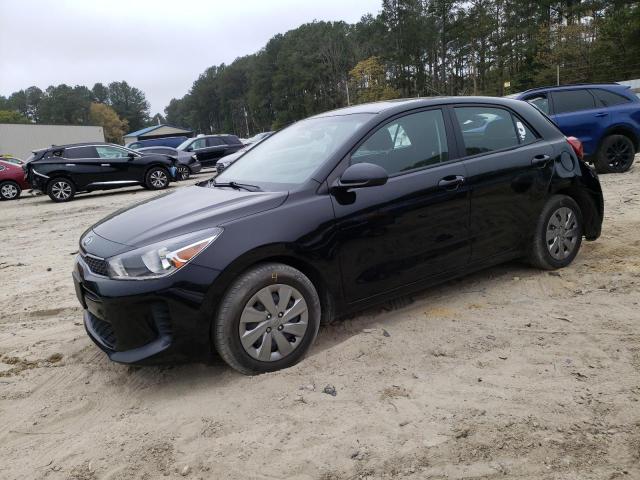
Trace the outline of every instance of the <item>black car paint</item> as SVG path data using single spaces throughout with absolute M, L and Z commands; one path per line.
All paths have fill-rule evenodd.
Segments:
M 144 147 L 135 150 L 144 155 L 160 154 L 169 156 L 169 157 L 177 159 L 179 164 L 187 166 L 189 169 L 190 173 L 194 174 L 198 173 L 203 169 L 201 164 L 193 154 L 185 154 L 185 152 L 178 151 L 176 148 L 170 147 L 159 146 L 157 147 Z
M 321 297 L 324 321 L 461 275 L 525 255 L 544 201 L 556 192 L 571 195 L 583 209 L 585 236 L 590 241 L 599 237 L 603 213 L 603 197 L 596 174 L 576 157 L 563 135 L 534 108 L 524 102 L 502 99 L 472 98 L 427 99 L 371 104 L 321 114 L 330 115 L 370 112 L 376 114 L 326 161 L 305 184 L 287 192 L 254 192 L 194 185 L 115 214 L 86 231 L 97 240 L 81 249 L 74 276 L 90 337 L 114 360 L 126 363 L 151 361 L 183 353 L 210 352 L 210 325 L 227 287 L 241 272 L 262 261 L 280 261 L 299 269 L 313 281 Z M 349 164 L 349 155 L 379 126 L 395 116 L 430 108 L 442 108 L 445 114 L 449 141 L 450 160 L 436 166 L 390 177 L 385 185 L 348 191 L 333 187 Z M 86 254 L 104 258 L 165 238 L 214 226 L 225 228 L 221 236 L 188 265 L 169 277 L 140 281 L 115 280 L 94 274 L 82 259 Z M 515 112 L 541 137 L 530 145 L 465 158 L 460 132 L 453 119 L 452 106 L 466 103 L 498 106 Z M 101 345 L 92 324 L 107 320 L 124 343 L 111 349 Z M 465 183 L 442 185 L 442 179 L 466 178 Z M 156 318 L 168 319 L 170 327 L 162 331 Z
M 184 151 L 180 151 L 179 154 L 184 155 L 195 155 L 198 161 L 204 166 L 215 166 L 219 159 L 225 156 L 236 152 L 245 147 L 236 136 L 230 135 L 208 135 L 195 138 L 185 147 Z M 207 145 L 206 147 L 194 149 L 191 145 L 200 139 L 204 139 L 208 143 L 214 141 L 220 145 Z
M 34 157 L 28 164 L 28 173 L 29 179 L 34 189 L 46 192 L 48 182 L 57 177 L 64 177 L 74 182 L 77 192 L 111 189 L 144 184 L 146 174 L 151 167 L 158 166 L 163 167 L 170 173 L 169 178 L 175 179 L 175 172 L 176 160 L 164 154 L 143 155 L 130 150 L 128 157 L 108 158 L 91 157 L 81 158 L 66 158 L 67 153 L 73 149 L 96 146 L 111 146 L 123 148 L 117 145 L 96 143 L 88 144 L 72 144 L 52 147 L 34 152 Z

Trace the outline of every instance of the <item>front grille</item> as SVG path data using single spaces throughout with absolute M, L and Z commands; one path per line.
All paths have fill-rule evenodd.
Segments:
M 110 323 L 101 320 L 95 316 L 90 314 L 89 316 L 89 320 L 94 331 L 97 336 L 99 336 L 99 339 L 104 346 L 112 350 L 116 350 L 116 337 L 112 327 Z
M 103 259 L 98 258 L 86 255 L 82 257 L 84 261 L 91 271 L 96 274 L 104 276 L 108 276 L 107 262 Z

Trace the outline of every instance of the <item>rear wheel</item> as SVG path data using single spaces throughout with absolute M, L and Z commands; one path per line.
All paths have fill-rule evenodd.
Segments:
M 50 181 L 47 186 L 47 193 L 54 202 L 66 202 L 71 200 L 74 198 L 76 191 L 76 187 L 72 181 L 63 177 L 58 177 Z
M 13 200 L 19 198 L 21 191 L 21 189 L 18 184 L 12 181 L 5 181 L 0 183 L 0 199 L 5 200 Z
M 308 350 L 317 335 L 321 314 L 320 302 L 315 287 L 305 275 L 296 269 L 286 265 L 277 263 L 268 263 L 252 268 L 239 277 L 228 290 L 223 299 L 213 325 L 213 342 L 218 353 L 231 367 L 245 374 L 253 374 L 273 371 L 292 366 L 300 360 Z
M 611 135 L 605 138 L 597 154 L 594 164 L 598 173 L 619 173 L 626 172 L 630 168 L 634 161 L 635 155 L 635 150 L 634 143 L 627 137 L 623 135 Z
M 542 211 L 537 224 L 530 253 L 530 263 L 539 268 L 550 270 L 566 267 L 574 260 L 580 248 L 583 234 L 582 213 L 576 202 L 570 197 L 563 195 L 554 195 L 547 203 Z
M 163 189 L 167 187 L 169 183 L 169 175 L 166 169 L 159 167 L 151 167 L 148 171 L 145 177 L 145 188 L 152 190 L 158 190 Z

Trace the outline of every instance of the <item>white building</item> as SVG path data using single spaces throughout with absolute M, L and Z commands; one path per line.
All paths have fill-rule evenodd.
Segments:
M 14 156 L 21 159 L 26 159 L 33 151 L 53 145 L 60 145 L 85 142 L 105 142 L 103 127 L 97 126 L 76 126 L 29 124 L 0 124 L 0 153 Z

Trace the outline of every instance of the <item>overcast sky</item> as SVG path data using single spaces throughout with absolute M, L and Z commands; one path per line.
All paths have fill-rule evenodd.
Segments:
M 376 14 L 381 6 L 381 0 L 323 0 L 307 1 L 285 0 L 170 0 L 0 0 L 0 95 L 7 96 L 17 90 L 35 85 L 43 89 L 52 84 L 85 85 L 91 88 L 95 82 L 106 83 L 123 80 L 143 90 L 151 104 L 151 114 L 163 112 L 170 99 L 185 95 L 198 75 L 211 65 L 232 62 L 236 57 L 256 52 L 273 36 L 314 20 L 342 20 L 353 23 L 366 13 Z

